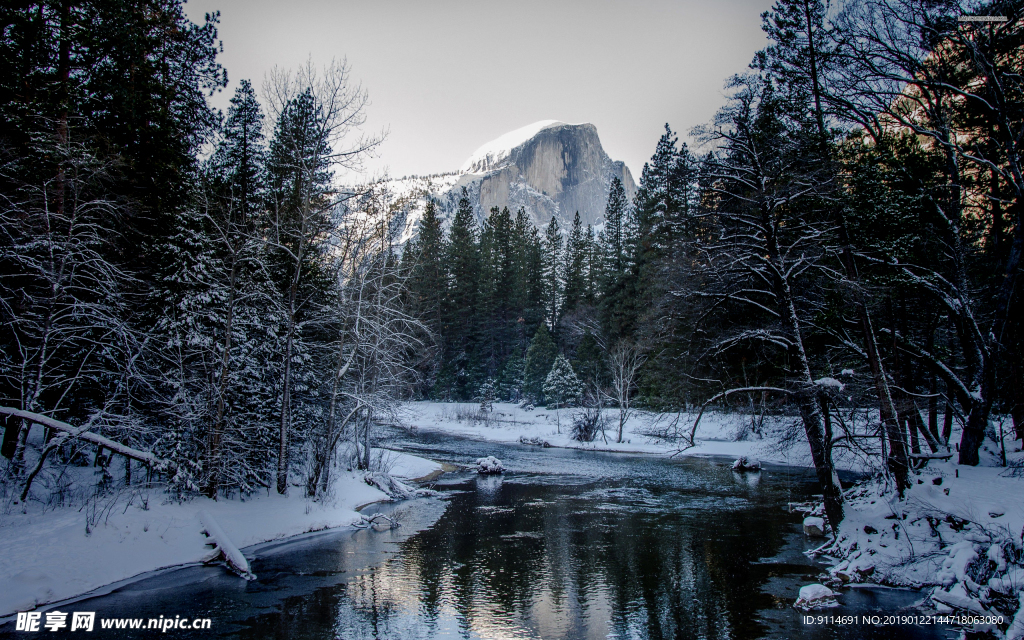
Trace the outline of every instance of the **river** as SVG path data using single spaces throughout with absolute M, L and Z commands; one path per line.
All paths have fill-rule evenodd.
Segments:
M 500 457 L 509 471 L 502 476 L 481 476 L 467 471 L 444 474 L 435 485 L 440 497 L 369 507 L 392 515 L 402 524 L 398 529 L 326 532 L 246 549 L 259 580 L 247 583 L 217 567 L 189 567 L 149 577 L 64 609 L 97 612 L 97 617 L 154 617 L 211 618 L 213 628 L 202 637 L 389 639 L 451 638 L 636 639 L 685 638 L 947 638 L 951 631 L 937 627 L 805 624 L 792 605 L 800 586 L 814 582 L 823 568 L 803 555 L 814 543 L 801 534 L 801 516 L 786 509 L 789 502 L 809 499 L 816 485 L 808 470 L 772 466 L 752 475 L 733 472 L 727 460 L 631 455 L 486 443 L 433 433 L 392 430 L 387 446 L 463 466 L 486 454 Z M 823 613 L 834 616 L 898 614 L 924 597 L 913 590 L 865 588 L 843 590 L 839 607 Z M 103 637 L 141 637 L 127 632 L 102 631 Z M 8 623 L 0 634 L 19 637 Z M 171 630 L 168 637 L 185 637 L 187 632 Z

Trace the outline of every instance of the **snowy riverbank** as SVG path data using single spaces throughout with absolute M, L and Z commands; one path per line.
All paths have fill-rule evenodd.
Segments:
M 761 434 L 750 433 L 750 416 L 707 412 L 701 419 L 692 448 L 682 439 L 664 437 L 675 432 L 688 434 L 697 414 L 663 414 L 639 411 L 633 413 L 624 425 L 622 442 L 617 442 L 618 409 L 607 409 L 603 412 L 607 426 L 604 438 L 599 432 L 594 442 L 584 443 L 573 440 L 570 435 L 574 416 L 581 410 L 572 408 L 557 410 L 540 407 L 525 409 L 516 404 L 495 402 L 491 412 L 479 412 L 479 403 L 408 402 L 402 421 L 408 427 L 436 431 L 493 442 L 539 444 L 546 443 L 551 446 L 589 450 L 669 455 L 751 457 L 766 463 L 808 467 L 812 465 L 808 446 L 801 437 L 794 438 L 785 446 L 779 446 L 779 421 L 765 424 Z M 837 466 L 843 470 L 868 471 L 863 458 L 841 454 L 837 455 Z
M 288 496 L 266 493 L 242 500 L 197 498 L 185 503 L 171 502 L 160 489 L 128 491 L 86 507 L 46 509 L 32 502 L 14 507 L 0 519 L 0 577 L 0 617 L 48 603 L 59 602 L 160 568 L 200 563 L 210 553 L 198 516 L 203 510 L 212 516 L 236 548 L 315 531 L 352 525 L 360 520 L 357 509 L 367 504 L 389 499 L 385 493 L 365 483 L 361 472 L 337 473 L 330 497 L 316 503 L 305 498 L 300 487 L 294 487 Z M 440 471 L 441 464 L 404 453 L 382 452 L 379 457 L 394 477 L 412 480 Z
M 914 476 L 903 500 L 897 500 L 894 489 L 880 480 L 854 487 L 846 493 L 845 515 L 837 538 L 822 547 L 819 554 L 835 564 L 827 570 L 832 586 L 866 582 L 897 586 L 931 587 L 926 605 L 941 614 L 1000 617 L 1007 639 L 1020 640 L 1024 634 L 1024 549 L 1021 532 L 1024 525 L 1024 479 L 1019 475 L 1020 467 L 984 466 L 961 466 L 951 462 L 934 462 Z M 1020 451 L 1008 454 L 1011 463 L 1021 458 Z M 1010 629 L 1006 629 L 1016 617 L 1020 618 Z

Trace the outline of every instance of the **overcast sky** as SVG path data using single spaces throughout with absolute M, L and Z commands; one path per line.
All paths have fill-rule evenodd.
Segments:
M 377 173 L 385 169 L 394 177 L 456 170 L 477 147 L 506 132 L 543 119 L 593 123 L 609 156 L 627 163 L 635 177 L 651 154 L 666 122 L 682 134 L 711 117 L 723 101 L 723 82 L 731 75 L 745 70 L 754 52 L 766 44 L 760 29 L 760 13 L 769 8 L 772 0 L 577 0 L 518 0 L 465 2 L 457 0 L 189 0 L 186 9 L 194 19 L 213 9 L 221 12 L 222 61 L 232 83 L 213 103 L 223 109 L 240 79 L 249 78 L 258 91 L 271 67 L 295 68 L 311 57 L 317 65 L 345 57 L 370 97 L 367 129 L 389 129 L 388 138 L 368 167 Z

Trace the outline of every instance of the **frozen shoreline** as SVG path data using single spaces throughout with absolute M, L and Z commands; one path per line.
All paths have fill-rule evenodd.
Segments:
M 96 596 L 160 572 L 200 563 L 209 551 L 197 514 L 204 510 L 211 513 L 232 543 L 252 556 L 262 545 L 311 533 L 351 526 L 361 519 L 356 509 L 388 498 L 385 493 L 365 483 L 361 472 L 336 473 L 331 499 L 315 502 L 305 499 L 299 486 L 286 498 L 272 493 L 239 500 L 197 498 L 184 504 L 170 503 L 159 489 L 150 489 L 148 506 L 141 491 L 96 514 L 72 507 L 44 512 L 39 504 L 5 515 L 0 523 L 0 541 L 6 552 L 0 558 L 0 620 L 18 611 Z M 1024 524 L 1024 492 L 1020 492 L 1021 479 L 996 466 L 997 445 L 988 443 L 980 467 L 961 467 L 952 462 L 935 461 L 915 475 L 905 500 L 898 502 L 884 482 L 868 482 L 849 489 L 839 537 L 822 550 L 834 564 L 827 570 L 833 588 L 869 584 L 933 588 L 926 601 L 938 612 L 996 613 L 1024 591 L 1024 568 L 1020 532 Z M 625 424 L 622 443 L 616 443 L 613 429 L 592 443 L 578 443 L 569 437 L 574 410 L 524 409 L 508 403 L 495 403 L 492 412 L 479 413 L 479 405 L 425 402 L 407 403 L 402 422 L 406 428 L 500 443 L 520 443 L 587 450 L 654 455 L 752 457 L 769 464 L 810 467 L 807 445 L 798 440 L 787 450 L 777 445 L 777 433 L 765 433 L 761 439 L 736 440 L 749 417 L 730 414 L 705 414 L 693 447 L 680 451 L 678 444 L 652 435 L 667 425 L 666 415 L 639 412 Z M 376 450 L 374 456 L 382 470 L 405 480 L 422 480 L 440 472 L 442 464 L 405 453 Z M 840 468 L 861 472 L 870 470 L 862 458 L 848 456 L 837 461 Z M 1011 463 L 1024 457 L 1012 441 L 1006 443 Z M 618 412 L 612 408 L 606 414 L 614 422 Z
M 336 475 L 331 497 L 317 503 L 305 498 L 301 487 L 293 487 L 286 497 L 272 492 L 243 500 L 198 498 L 184 503 L 170 502 L 160 488 L 120 494 L 107 506 L 101 501 L 97 510 L 67 508 L 44 512 L 40 506 L 31 503 L 4 516 L 0 525 L 0 543 L 5 551 L 0 558 L 0 620 L 21 611 L 96 594 L 163 571 L 201 563 L 210 552 L 198 514 L 203 511 L 210 513 L 236 548 L 242 549 L 313 532 L 349 527 L 362 519 L 357 509 L 389 498 L 384 492 L 365 483 L 359 472 L 346 472 Z M 439 463 L 405 453 L 383 452 L 382 457 L 393 476 L 411 481 L 442 469 Z

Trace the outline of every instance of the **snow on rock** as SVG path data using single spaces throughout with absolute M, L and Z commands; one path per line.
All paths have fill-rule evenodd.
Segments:
M 489 456 L 477 459 L 476 466 L 479 473 L 484 474 L 499 474 L 503 473 L 504 469 L 502 462 L 494 456 Z
M 941 570 L 936 573 L 936 580 L 942 585 L 948 587 L 959 581 L 963 581 L 967 576 L 967 567 L 972 564 L 979 558 L 972 542 L 967 539 L 954 545 L 950 548 L 948 557 L 943 560 Z
M 561 125 L 566 123 L 555 120 L 542 120 L 504 134 L 478 148 L 466 161 L 462 166 L 460 170 L 464 172 L 486 172 L 509 156 L 510 152 L 535 136 L 542 130 Z
M 945 605 L 955 610 L 960 610 L 978 614 L 986 614 L 987 612 L 980 602 L 976 598 L 969 595 L 965 589 L 963 584 L 957 584 L 951 591 L 945 591 L 940 588 L 935 588 L 931 595 L 931 599 L 935 602 L 941 605 Z
M 806 535 L 812 537 L 823 537 L 826 535 L 825 522 L 823 518 L 811 516 L 813 517 L 808 517 L 803 520 L 803 530 Z
M 817 609 L 837 607 L 838 603 L 836 599 L 836 594 L 830 589 L 824 585 L 820 584 L 812 584 L 800 587 L 798 598 L 795 603 L 794 606 L 805 611 Z
M 733 469 L 739 471 L 760 471 L 761 467 L 761 463 L 757 458 L 746 456 L 741 456 L 735 460 L 732 466 Z

